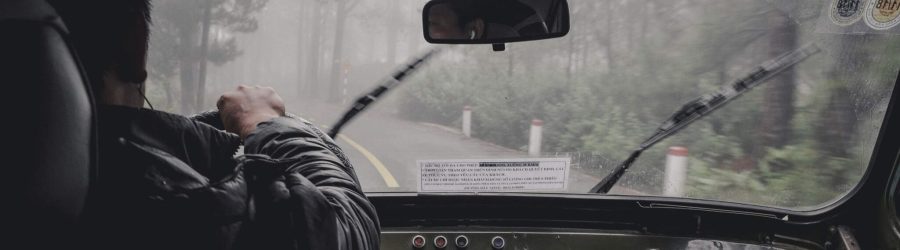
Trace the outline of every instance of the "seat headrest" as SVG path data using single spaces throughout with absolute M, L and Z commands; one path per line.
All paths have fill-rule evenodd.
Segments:
M 0 3 L 0 21 L 25 21 L 44 22 L 53 25 L 64 33 L 68 33 L 67 29 L 51 5 L 41 0 L 5 0 Z
M 3 84 L 5 94 L 0 100 L 5 108 L 3 126 L 6 160 L 4 174 L 7 178 L 5 192 L 11 192 L 7 197 L 13 197 L 13 212 L 6 213 L 4 227 L 10 227 L 4 232 L 16 232 L 11 238 L 28 242 L 29 247 L 40 248 L 63 245 L 71 242 L 77 234 L 77 225 L 84 211 L 91 177 L 96 161 L 96 132 L 93 101 L 83 72 L 66 38 L 67 34 L 65 27 L 50 5 L 41 0 L 0 0 L 0 50 L 0 80 Z

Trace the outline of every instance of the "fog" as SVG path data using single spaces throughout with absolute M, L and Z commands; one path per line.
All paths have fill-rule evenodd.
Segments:
M 345 103 L 367 87 L 372 87 L 400 63 L 429 47 L 422 38 L 421 15 L 422 1 L 416 0 L 371 1 L 357 0 L 340 4 L 336 1 L 320 1 L 268 0 L 259 2 L 265 5 L 260 9 L 239 15 L 256 23 L 257 28 L 252 30 L 236 30 L 229 26 L 227 18 L 213 15 L 209 35 L 210 45 L 223 44 L 234 38 L 236 46 L 232 48 L 238 55 L 229 61 L 209 63 L 203 106 L 180 105 L 184 91 L 179 91 L 179 75 L 174 70 L 171 75 L 154 78 L 151 84 L 151 99 L 165 110 L 181 113 L 190 113 L 214 107 L 215 101 L 222 92 L 233 88 L 240 84 L 272 86 L 288 101 L 318 97 L 332 97 L 327 83 L 336 80 L 340 83 L 336 104 Z M 168 36 L 165 26 L 176 27 L 185 23 L 202 26 L 203 1 L 193 5 L 180 1 L 154 1 L 154 35 L 167 37 L 154 39 L 150 44 L 156 55 L 165 55 L 173 58 L 150 57 L 152 67 L 153 61 L 182 64 L 186 61 L 196 64 L 196 59 L 182 59 L 178 56 L 200 55 L 200 44 L 188 49 L 177 40 L 183 39 L 179 34 Z M 335 59 L 334 47 L 339 16 L 345 19 L 340 58 Z M 225 1 L 210 1 L 215 11 L 226 11 L 241 0 Z M 174 15 L 194 15 L 201 16 L 191 22 L 171 20 Z M 192 8 L 175 14 L 170 8 Z M 337 79 L 333 79 L 332 69 L 338 67 Z M 174 49 L 174 53 L 158 52 L 169 48 Z M 168 85 L 170 93 L 166 95 L 166 88 L 159 85 Z
M 667 146 L 683 146 L 691 150 L 686 196 L 785 207 L 816 207 L 844 193 L 858 183 L 868 163 L 900 64 L 899 29 L 875 31 L 863 22 L 835 25 L 828 16 L 829 0 L 662 0 L 640 1 L 610 0 L 571 0 L 572 26 L 569 35 L 560 39 L 508 44 L 506 52 L 493 52 L 490 45 L 454 46 L 444 52 L 363 116 L 391 121 L 377 124 L 388 128 L 372 129 L 378 119 L 349 124 L 351 134 L 370 136 L 370 141 L 360 140 L 399 172 L 414 177 L 415 157 L 437 155 L 465 158 L 485 153 L 465 146 L 474 143 L 493 145 L 511 152 L 527 152 L 532 119 L 544 120 L 542 149 L 546 155 L 571 157 L 585 177 L 600 178 L 682 104 L 731 82 L 767 60 L 813 41 L 825 51 L 779 75 L 768 83 L 648 151 L 625 176 L 622 185 L 647 194 L 659 194 Z M 422 35 L 422 0 L 155 0 L 154 24 L 151 37 L 149 97 L 155 108 L 184 115 L 213 108 L 218 95 L 241 84 L 273 86 L 285 100 L 289 111 L 318 119 L 320 125 L 329 125 L 349 103 L 378 84 L 409 59 L 437 45 L 426 44 Z M 442 146 L 443 141 L 418 141 L 439 132 L 421 135 L 384 124 L 428 124 L 458 131 L 463 107 L 472 107 L 472 139 L 466 138 L 457 151 Z M 439 137 L 457 140 L 456 135 Z

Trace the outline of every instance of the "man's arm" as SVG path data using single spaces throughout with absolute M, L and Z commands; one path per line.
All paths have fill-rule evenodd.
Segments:
M 251 191 L 255 197 L 256 240 L 263 240 L 255 248 L 326 249 L 377 249 L 379 242 L 379 224 L 374 208 L 365 196 L 359 185 L 352 166 L 334 141 L 309 123 L 298 119 L 283 117 L 284 109 L 280 98 L 270 88 L 248 87 L 239 87 L 237 91 L 226 93 L 218 104 L 223 122 L 227 130 L 237 133 L 245 140 L 245 155 L 264 155 L 270 161 L 262 166 L 254 166 L 246 172 L 251 175 Z
M 248 136 L 245 142 L 245 153 L 267 155 L 276 161 L 285 162 L 289 165 L 280 176 L 268 177 L 264 173 L 259 180 L 263 182 L 270 178 L 262 195 L 257 197 L 258 216 L 263 217 L 268 216 L 264 210 L 279 212 L 280 208 L 266 205 L 297 208 L 287 212 L 292 223 L 291 228 L 298 243 L 313 249 L 377 249 L 379 240 L 379 227 L 376 213 L 359 186 L 353 170 L 338 147 L 320 131 L 308 123 L 293 118 L 276 118 L 258 125 L 256 130 Z

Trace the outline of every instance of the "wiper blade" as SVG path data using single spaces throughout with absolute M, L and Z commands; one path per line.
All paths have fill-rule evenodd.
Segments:
M 329 133 L 332 138 L 335 138 L 342 128 L 359 114 L 375 102 L 383 95 L 390 90 L 398 86 L 404 80 L 418 69 L 423 64 L 429 60 L 436 54 L 442 50 L 442 47 L 435 47 L 419 57 L 415 59 L 382 83 L 377 87 L 366 95 L 359 97 L 349 110 L 345 112 L 341 119 L 333 125 Z
M 704 117 L 745 93 L 791 67 L 803 61 L 822 50 L 815 44 L 808 44 L 796 50 L 781 55 L 760 65 L 751 73 L 714 93 L 706 95 L 687 103 L 660 126 L 655 133 L 639 145 L 637 149 L 633 151 L 629 157 L 614 169 L 612 173 L 603 178 L 600 182 L 591 189 L 590 193 L 607 193 L 624 174 L 636 159 L 647 149 L 659 142 L 680 131 L 691 123 Z

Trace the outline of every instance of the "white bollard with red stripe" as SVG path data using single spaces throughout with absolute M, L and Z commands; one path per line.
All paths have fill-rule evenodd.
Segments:
M 538 119 L 534 119 L 531 124 L 529 142 L 529 156 L 540 156 L 541 152 L 542 135 L 542 131 L 543 121 Z
M 470 106 L 465 106 L 463 111 L 462 126 L 462 130 L 463 134 L 467 137 L 471 137 L 471 122 L 472 110 Z
M 665 169 L 665 176 L 663 190 L 664 196 L 679 197 L 684 197 L 685 182 L 687 173 L 688 159 L 688 149 L 684 147 L 670 147 L 666 160 Z

